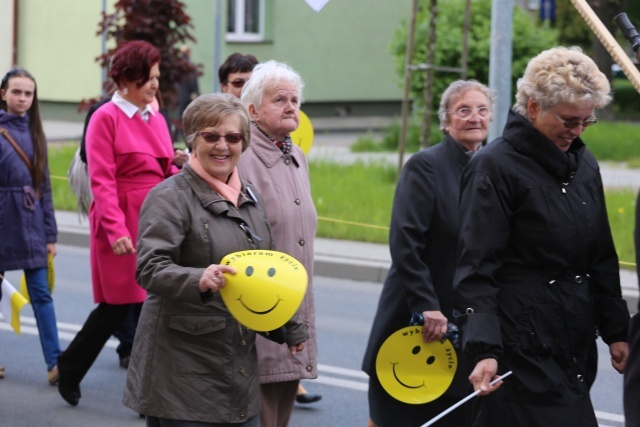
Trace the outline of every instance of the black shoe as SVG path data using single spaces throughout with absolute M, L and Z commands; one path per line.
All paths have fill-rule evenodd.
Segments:
M 58 389 L 59 393 L 66 402 L 73 406 L 77 405 L 81 396 L 80 388 L 78 384 L 73 384 L 69 382 L 68 378 L 65 378 L 64 371 L 60 370 L 60 375 L 58 383 Z
M 58 390 L 63 399 L 72 406 L 76 406 L 79 402 L 81 395 L 79 386 L 65 386 L 61 380 L 58 385 Z
M 130 361 L 130 356 L 125 357 L 121 358 L 120 359 L 119 364 L 121 368 L 126 369 L 128 369 Z
M 311 394 L 305 393 L 307 394 L 300 394 L 296 396 L 296 402 L 303 404 L 307 404 L 314 403 L 321 400 L 322 399 L 322 395 L 316 394 Z

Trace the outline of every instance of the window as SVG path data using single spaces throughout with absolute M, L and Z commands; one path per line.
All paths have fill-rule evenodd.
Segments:
M 264 21 L 265 9 L 264 0 L 227 0 L 227 31 L 226 40 L 234 42 L 259 42 L 264 40 Z

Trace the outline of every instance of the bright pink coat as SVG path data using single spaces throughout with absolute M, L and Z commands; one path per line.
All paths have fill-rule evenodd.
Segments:
M 123 304 L 144 302 L 146 291 L 135 282 L 136 255 L 115 255 L 111 245 L 122 236 L 130 236 L 135 247 L 138 233 L 138 219 L 142 203 L 152 187 L 179 170 L 172 164 L 173 148 L 167 125 L 161 114 L 150 115 L 146 123 L 138 113 L 130 119 L 114 102 L 107 102 L 93 114 L 87 130 L 87 157 L 91 188 L 94 198 L 89 210 L 90 232 L 90 257 L 94 298 L 95 303 Z

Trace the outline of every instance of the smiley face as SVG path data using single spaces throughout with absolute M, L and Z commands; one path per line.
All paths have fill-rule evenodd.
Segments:
M 251 329 L 258 331 L 271 331 L 285 324 L 297 311 L 305 294 L 308 282 L 308 278 L 305 268 L 294 258 L 281 252 L 262 250 L 236 252 L 228 255 L 220 263 L 234 267 L 237 271 L 236 275 L 225 274 L 227 285 L 219 291 L 222 298 L 232 315 L 241 323 Z
M 446 339 L 438 342 L 424 343 L 422 339 L 421 327 L 411 326 L 399 330 L 392 334 L 383 344 L 378 353 L 376 361 L 376 370 L 378 378 L 385 391 L 397 400 L 410 404 L 423 404 L 434 400 L 441 396 L 450 386 L 457 367 L 457 356 L 452 344 Z
M 242 299 L 242 295 L 238 296 L 238 300 L 243 307 L 250 312 L 255 314 L 262 315 L 268 314 L 274 310 L 282 300 L 277 294 L 277 301 L 269 308 L 265 310 L 261 311 L 255 310 L 248 306 Z M 246 277 L 252 277 L 255 271 L 254 267 L 250 265 L 246 267 L 245 271 Z M 276 270 L 273 266 L 267 269 L 267 277 L 274 277 L 276 274 Z

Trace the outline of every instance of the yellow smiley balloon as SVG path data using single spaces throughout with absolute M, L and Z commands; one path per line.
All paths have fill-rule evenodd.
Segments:
M 421 326 L 411 326 L 396 331 L 385 340 L 378 353 L 376 360 L 376 370 L 379 381 L 387 393 L 399 401 L 409 404 L 421 404 L 433 401 L 442 395 L 451 385 L 457 366 L 457 357 L 454 347 L 448 339 L 427 343 L 422 340 Z
M 308 278 L 306 270 L 302 264 L 294 258 L 285 253 L 267 250 L 251 250 L 232 253 L 224 257 L 220 264 L 234 267 L 238 272 L 234 275 L 225 273 L 226 286 L 220 290 L 221 297 L 231 314 L 243 325 L 256 331 L 272 331 L 284 325 L 297 311 L 304 297 L 307 288 Z
M 299 111 L 299 125 L 297 129 L 290 134 L 291 139 L 294 144 L 299 146 L 305 154 L 308 154 L 311 148 L 313 142 L 314 136 L 314 130 L 311 122 L 309 118 L 303 111 Z
M 55 277 L 54 258 L 52 254 L 48 254 L 47 261 L 48 259 L 47 268 L 47 278 L 50 292 L 52 295 L 55 284 Z M 27 289 L 26 278 L 24 272 L 20 280 L 20 292 L 30 304 L 30 299 L 29 294 Z

